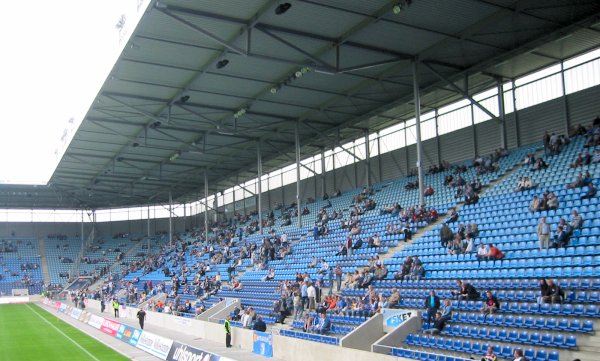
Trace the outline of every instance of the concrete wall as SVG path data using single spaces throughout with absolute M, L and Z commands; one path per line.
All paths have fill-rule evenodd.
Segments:
M 346 336 L 342 338 L 340 345 L 344 347 L 367 351 L 371 351 L 371 345 L 383 336 L 384 336 L 383 327 L 383 315 L 378 314 L 362 324 Z
M 400 358 L 371 352 L 303 340 L 274 334 L 273 343 L 274 357 L 282 360 L 291 361 L 319 360 L 325 358 L 329 361 L 409 361 L 408 359 Z M 205 339 L 217 342 L 224 342 L 224 334 L 223 325 L 205 321 L 185 318 L 154 312 L 147 312 L 146 325 L 162 328 L 161 329 L 187 333 L 193 335 L 197 338 Z M 253 331 L 232 326 L 232 346 L 252 352 L 253 347 Z M 129 307 L 125 310 L 120 310 L 120 316 L 137 323 L 136 314 L 138 309 Z M 89 300 L 86 308 L 91 311 L 99 312 L 99 301 Z M 110 317 L 109 313 L 105 312 L 106 317 Z

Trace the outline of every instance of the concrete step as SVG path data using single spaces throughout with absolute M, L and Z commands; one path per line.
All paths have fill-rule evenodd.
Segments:
M 51 280 L 49 272 L 48 263 L 46 253 L 45 245 L 45 241 L 42 237 L 37 241 L 39 242 L 40 258 L 41 267 L 43 276 L 44 284 L 49 285 Z

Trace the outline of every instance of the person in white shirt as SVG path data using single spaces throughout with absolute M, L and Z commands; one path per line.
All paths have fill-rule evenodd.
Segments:
M 308 302 L 308 306 L 309 312 L 314 312 L 316 309 L 316 289 L 312 283 L 311 281 L 307 289 Z
M 248 310 L 246 310 L 242 316 L 240 321 L 241 321 L 243 328 L 249 328 L 252 320 L 251 318 Z
M 474 240 L 471 236 L 471 235 L 467 233 L 465 241 L 466 243 L 465 253 L 470 253 L 473 251 L 474 245 Z
M 485 245 L 482 243 L 480 243 L 480 245 L 477 251 L 477 255 L 476 256 L 478 260 L 481 260 L 486 258 L 488 253 L 489 253 L 489 247 Z

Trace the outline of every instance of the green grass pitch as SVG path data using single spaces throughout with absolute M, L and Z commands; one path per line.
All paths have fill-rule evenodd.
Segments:
M 54 315 L 33 304 L 19 304 L 17 305 L 0 305 L 0 360 L 21 361 L 34 361 L 38 360 L 53 361 L 113 361 L 128 360 L 128 358 L 118 353 L 104 344 L 92 338 L 68 324 L 60 320 Z

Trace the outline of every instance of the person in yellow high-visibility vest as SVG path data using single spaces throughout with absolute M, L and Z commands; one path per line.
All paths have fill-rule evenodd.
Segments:
M 231 342 L 231 327 L 230 322 L 231 316 L 227 316 L 226 321 L 225 319 L 224 325 L 226 336 L 226 347 L 228 348 L 232 347 Z
M 117 299 L 114 299 L 112 303 L 112 306 L 114 310 L 114 317 L 117 318 L 119 317 L 119 303 Z

